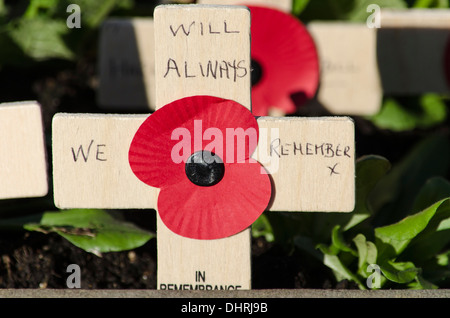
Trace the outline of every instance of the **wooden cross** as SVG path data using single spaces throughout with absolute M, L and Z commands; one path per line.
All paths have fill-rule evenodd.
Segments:
M 376 52 L 377 42 L 377 30 L 369 27 L 364 23 L 350 23 L 342 22 L 312 22 L 308 24 L 308 29 L 315 41 L 319 55 L 321 68 L 320 83 L 317 95 L 317 101 L 332 114 L 342 114 L 362 116 L 373 115 L 379 112 L 382 102 L 383 92 L 379 75 Z
M 47 165 L 43 126 L 40 105 L 35 102 L 0 103 L 0 199 L 35 197 L 45 196 L 48 191 Z
M 155 65 L 154 56 L 155 50 L 154 35 L 154 21 L 150 16 L 143 18 L 110 18 L 103 23 L 100 29 L 99 52 L 99 85 L 97 97 L 97 101 L 100 108 L 106 111 L 155 111 Z M 256 5 L 262 5 L 288 12 L 292 11 L 292 0 L 250 0 L 245 3 Z M 234 5 L 241 4 L 241 0 L 198 0 L 198 4 L 221 4 Z
M 154 13 L 156 50 L 155 55 L 156 105 L 157 109 L 173 101 L 187 96 L 208 95 L 233 100 L 250 109 L 251 105 L 250 58 L 250 13 L 246 7 L 235 6 L 188 5 L 157 6 Z M 355 165 L 354 125 L 351 119 L 343 117 L 311 118 L 285 117 L 259 117 L 258 121 L 260 132 L 260 140 L 254 156 L 268 171 L 272 179 L 273 191 L 269 211 L 350 212 L 354 207 L 354 173 Z M 156 208 L 158 190 L 146 185 L 135 177 L 128 163 L 128 152 L 132 138 L 147 115 L 56 114 L 53 121 L 53 167 L 55 204 L 61 208 Z M 227 238 L 212 240 L 199 240 L 182 237 L 169 230 L 158 216 L 157 225 L 158 269 L 158 289 L 251 289 L 251 228 Z M 209 63 L 221 62 L 222 72 L 207 75 L 199 70 L 199 63 Z M 234 72 L 236 63 L 244 67 L 238 77 Z
M 321 81 L 316 100 L 333 114 L 343 114 L 363 116 L 376 114 L 380 110 L 383 95 L 418 95 L 431 92 L 445 94 L 450 93 L 450 86 L 446 77 L 444 64 L 446 48 L 450 40 L 450 10 L 422 9 L 382 9 L 380 13 L 380 28 L 371 28 L 365 23 L 327 22 L 312 22 L 307 26 L 316 43 L 321 62 Z

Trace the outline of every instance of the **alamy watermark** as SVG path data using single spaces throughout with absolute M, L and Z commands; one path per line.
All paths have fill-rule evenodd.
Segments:
M 68 17 L 66 21 L 66 24 L 69 29 L 77 28 L 81 28 L 81 9 L 79 5 L 75 4 L 70 4 L 69 6 L 68 4 L 66 11 L 67 13 L 71 13 Z
M 371 4 L 367 6 L 367 10 L 365 10 L 369 13 L 371 13 L 366 20 L 366 23 L 367 27 L 372 28 L 380 28 L 381 24 L 381 9 L 379 5 L 375 4 Z
M 223 162 L 228 164 L 250 162 L 254 162 L 257 160 L 250 157 L 249 149 L 258 149 L 256 156 L 258 161 L 266 167 L 261 169 L 261 173 L 266 174 L 278 171 L 279 164 L 279 160 L 277 156 L 271 156 L 268 143 L 269 129 L 263 127 L 257 131 L 254 127 L 250 127 L 244 130 L 242 127 L 232 128 L 226 128 L 224 131 L 216 127 L 209 127 L 203 131 L 202 120 L 194 120 L 193 137 L 190 130 L 183 127 L 179 127 L 173 130 L 171 136 L 171 140 L 178 141 L 171 149 L 171 158 L 174 163 L 178 164 L 186 161 L 192 152 L 192 149 L 200 149 L 213 154 L 212 157 L 217 156 L 216 162 Z M 270 128 L 270 136 L 271 140 L 275 140 L 279 139 L 279 128 Z M 258 131 L 260 139 L 258 147 Z M 208 142 L 205 147 L 203 142 Z
M 72 289 L 77 288 L 81 288 L 81 273 L 80 266 L 76 264 L 69 264 L 66 270 L 67 273 L 72 273 L 67 277 L 66 281 L 66 285 L 67 287 Z
M 366 271 L 369 273 L 371 273 L 366 280 L 366 284 L 368 288 L 373 289 L 379 289 L 381 286 L 381 271 L 380 267 L 376 264 L 369 264 Z

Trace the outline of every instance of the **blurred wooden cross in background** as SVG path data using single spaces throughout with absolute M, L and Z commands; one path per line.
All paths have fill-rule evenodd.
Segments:
M 31 101 L 29 102 L 21 102 L 0 104 L 0 199 L 39 197 L 45 196 L 48 191 L 48 181 L 46 152 L 41 111 L 40 104 Z

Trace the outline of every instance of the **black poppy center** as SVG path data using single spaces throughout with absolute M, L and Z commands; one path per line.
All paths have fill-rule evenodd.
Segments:
M 251 61 L 251 82 L 252 86 L 256 85 L 261 79 L 263 74 L 263 70 L 260 63 L 257 61 L 253 59 Z
M 221 158 L 213 153 L 209 151 L 199 151 L 192 154 L 188 159 L 185 165 L 185 171 L 186 175 L 190 181 L 196 185 L 201 186 L 212 186 L 220 182 L 224 175 L 225 171 L 224 164 Z

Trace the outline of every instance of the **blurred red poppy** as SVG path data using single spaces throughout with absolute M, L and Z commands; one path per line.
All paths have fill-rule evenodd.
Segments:
M 251 26 L 252 90 L 252 111 L 255 116 L 265 116 L 269 114 L 270 108 L 275 108 L 285 114 L 294 113 L 299 105 L 314 97 L 318 86 L 319 78 L 319 64 L 317 51 L 313 40 L 306 28 L 296 17 L 278 10 L 259 6 L 248 6 L 251 12 L 252 22 Z M 294 94 L 298 105 L 291 99 Z

